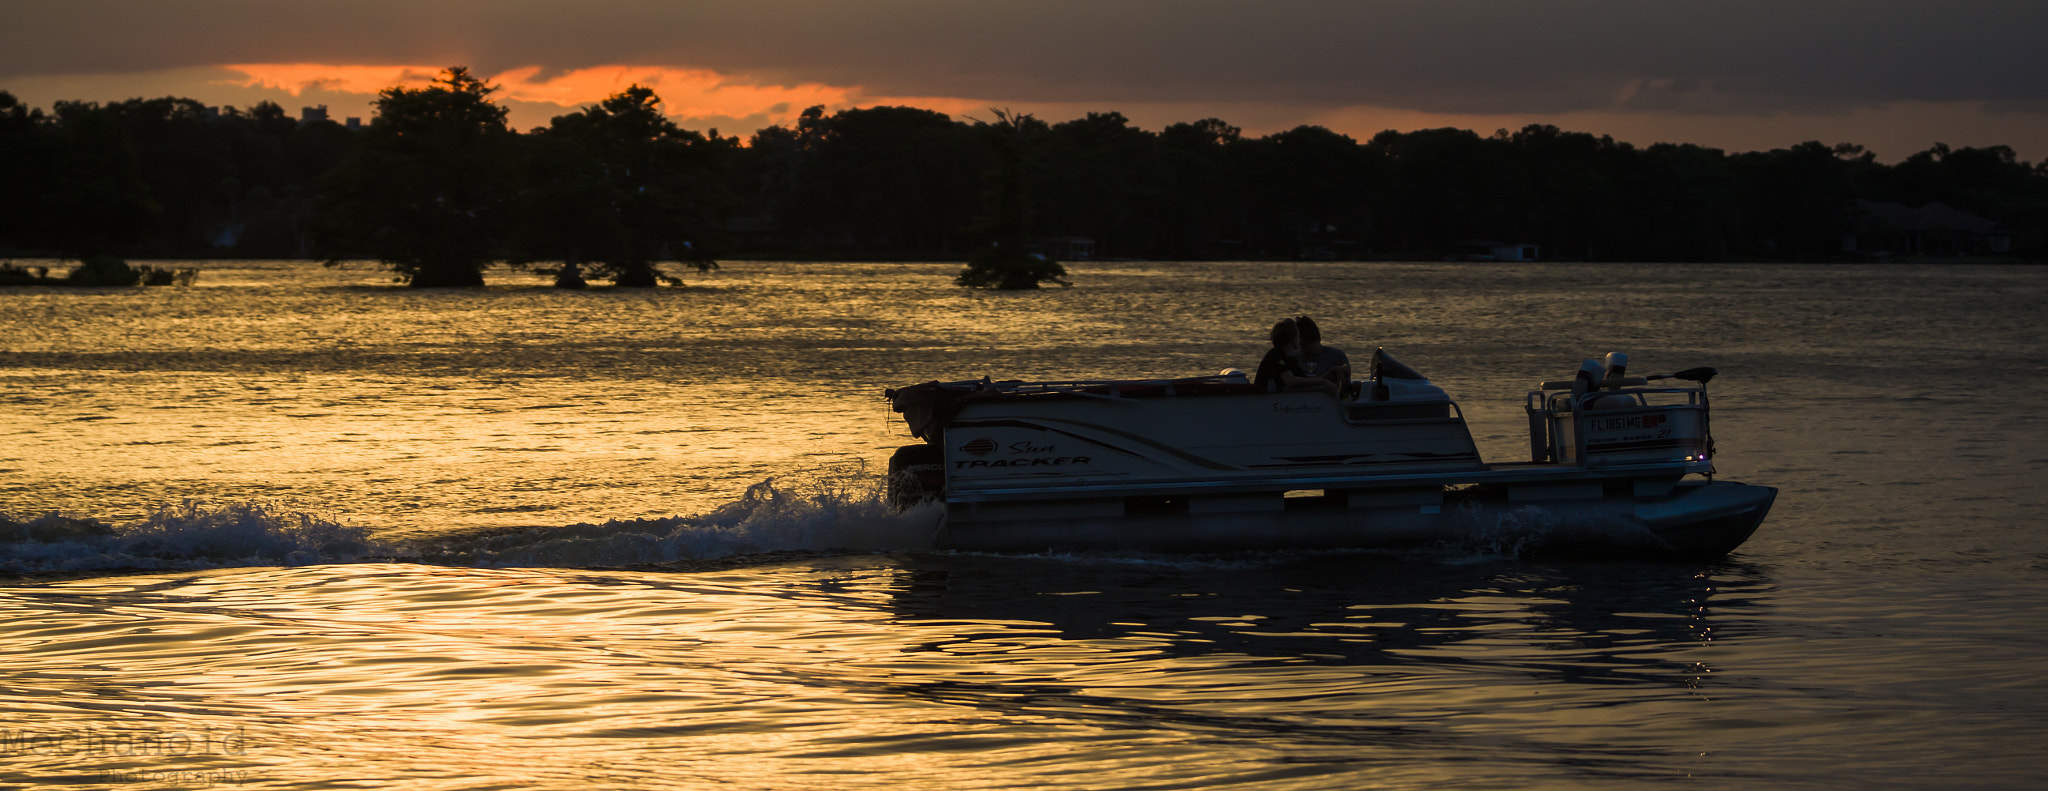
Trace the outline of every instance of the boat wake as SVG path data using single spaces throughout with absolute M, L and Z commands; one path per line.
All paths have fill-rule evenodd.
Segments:
M 187 502 L 163 508 L 137 523 L 117 526 L 56 512 L 27 520 L 0 513 L 0 572 L 16 574 L 117 571 L 167 571 L 401 561 L 479 567 L 591 568 L 668 564 L 785 552 L 921 551 L 934 548 L 944 509 L 935 503 L 899 511 L 887 501 L 880 478 L 870 475 L 812 474 L 769 479 L 752 485 L 738 499 L 698 515 L 620 520 L 457 536 L 439 540 L 386 540 L 371 529 L 276 504 Z M 1433 543 L 1382 553 L 1441 562 L 1477 562 L 1544 555 L 1545 551 L 1599 541 L 1640 540 L 1648 531 L 1633 521 L 1567 507 L 1466 507 L 1455 510 L 1457 527 Z M 1130 550 L 1024 552 L 1022 556 L 1083 563 L 1251 566 L 1321 554 L 1313 549 L 1192 556 Z
M 117 570 L 176 570 L 261 565 L 304 565 L 354 561 L 391 553 L 391 548 L 376 541 L 365 528 L 346 526 L 311 514 L 255 503 L 216 505 L 189 499 L 180 505 L 166 506 L 138 523 L 116 527 L 96 520 L 53 513 L 25 521 L 0 512 L 0 571 L 16 573 Z
M 849 551 L 916 550 L 932 548 L 942 510 L 934 505 L 899 512 L 885 501 L 878 478 L 822 476 L 789 480 L 770 479 L 753 485 L 737 500 L 702 515 L 610 521 L 479 536 L 441 544 L 407 547 L 418 561 L 464 565 L 572 567 L 617 566 L 699 560 L 782 551 Z
M 0 572 L 19 574 L 135 570 L 192 570 L 238 567 L 398 561 L 475 566 L 580 568 L 664 563 L 786 551 L 864 551 L 929 549 L 942 512 L 935 505 L 899 512 L 885 502 L 879 481 L 864 477 L 814 476 L 754 483 L 739 499 L 700 515 L 621 520 L 461 537 L 439 542 L 382 540 L 370 529 L 273 504 L 188 502 L 164 507 L 140 522 L 123 526 L 57 513 L 25 520 L 0 512 Z
M 1478 562 L 1507 558 L 1543 558 L 1562 553 L 1581 558 L 1596 558 L 1611 555 L 1624 556 L 1628 547 L 1670 547 L 1643 523 L 1609 508 L 1574 504 L 1516 505 L 1470 503 L 1453 510 L 1452 527 L 1438 540 L 1423 549 L 1437 557 Z

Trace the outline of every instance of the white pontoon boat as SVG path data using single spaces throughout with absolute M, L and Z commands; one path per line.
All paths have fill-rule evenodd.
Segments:
M 922 444 L 902 447 L 891 460 L 892 496 L 902 508 L 939 498 L 946 508 L 941 547 L 1001 551 L 1123 548 L 1202 551 L 1295 548 L 1369 548 L 1505 540 L 1523 551 L 1628 554 L 1707 560 L 1725 555 L 1753 534 L 1773 503 L 1775 488 L 1715 480 L 1706 385 L 1715 369 L 1699 368 L 1664 376 L 1628 377 L 1623 354 L 1585 362 L 1573 380 L 1542 383 L 1527 395 L 1531 456 L 1526 462 L 1483 462 L 1456 402 L 1422 376 L 1380 350 L 1373 355 L 1369 376 L 1338 396 L 1325 391 L 1262 392 L 1235 370 L 1216 376 L 1169 380 L 1042 382 L 1005 381 L 931 382 L 886 392 Z

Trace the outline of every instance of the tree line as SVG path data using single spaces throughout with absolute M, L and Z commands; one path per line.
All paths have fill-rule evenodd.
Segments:
M 1804 143 L 1781 150 L 1735 153 L 1689 144 L 1638 146 L 1540 124 L 1485 136 L 1459 128 L 1381 133 L 1364 142 L 1312 125 L 1254 138 L 1213 117 L 1148 132 L 1114 111 L 1056 123 L 1002 111 L 986 122 L 905 106 L 805 112 L 791 125 L 762 128 L 746 139 L 681 129 L 662 115 L 656 93 L 638 85 L 524 133 L 511 129 L 489 86 L 458 66 L 424 88 L 387 88 L 363 129 L 290 118 L 274 103 L 214 109 L 184 98 L 57 103 L 46 113 L 0 90 L 0 255 L 85 259 L 97 256 L 375 258 L 415 286 L 478 286 L 491 265 L 553 270 L 563 286 L 593 278 L 633 287 L 675 281 L 673 263 L 708 268 L 719 257 L 969 260 L 991 249 L 1071 236 L 1091 240 L 1094 257 L 1135 259 L 1440 258 L 1481 240 L 1540 245 L 1545 259 L 1654 261 L 1829 260 L 1869 253 L 1843 243 L 1871 221 L 1870 202 L 1945 206 L 1997 223 L 2016 257 L 2048 254 L 2048 163 L 2021 162 L 2010 147 L 1933 147 L 1889 165 L 1855 144 Z

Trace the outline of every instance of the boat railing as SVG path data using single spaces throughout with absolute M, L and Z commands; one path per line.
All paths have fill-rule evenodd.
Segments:
M 1462 423 L 1465 419 L 1460 406 L 1454 401 L 1446 400 L 1377 402 L 1379 401 L 1342 401 L 1344 420 L 1354 425 L 1386 425 L 1397 422 L 1412 423 L 1453 421 Z
M 1249 389 L 1251 383 L 1242 376 L 1211 375 L 1207 376 L 1165 379 L 1092 380 L 1042 381 L 1008 380 L 996 381 L 987 379 L 940 383 L 940 388 L 977 393 L 1011 395 L 1062 394 L 1101 398 L 1121 398 L 1140 393 L 1172 396 L 1213 390 L 1219 387 L 1241 386 Z
M 1709 422 L 1710 405 L 1704 386 L 1650 386 L 1645 379 L 1631 378 L 1601 382 L 1591 389 L 1575 390 L 1573 381 L 1543 382 L 1526 396 L 1532 461 L 1585 465 L 1655 461 L 1692 464 L 1709 462 L 1712 446 Z

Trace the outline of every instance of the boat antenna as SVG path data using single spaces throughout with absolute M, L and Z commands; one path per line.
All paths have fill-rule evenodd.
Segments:
M 1645 378 L 1650 381 L 1675 378 L 1695 382 L 1703 386 L 1707 384 L 1711 379 L 1718 375 L 1718 370 L 1712 367 L 1697 367 L 1680 371 L 1672 374 L 1652 375 Z
M 1651 375 L 1645 380 L 1656 380 L 1673 378 L 1695 382 L 1700 386 L 1703 406 L 1705 403 L 1707 383 L 1718 374 L 1717 368 L 1709 367 L 1696 367 L 1665 375 Z M 1711 429 L 1710 414 L 1702 413 L 1702 430 L 1704 437 L 1706 454 L 1709 459 L 1717 457 L 1717 453 Z M 1705 475 L 1710 482 L 1714 478 L 1711 468 Z

